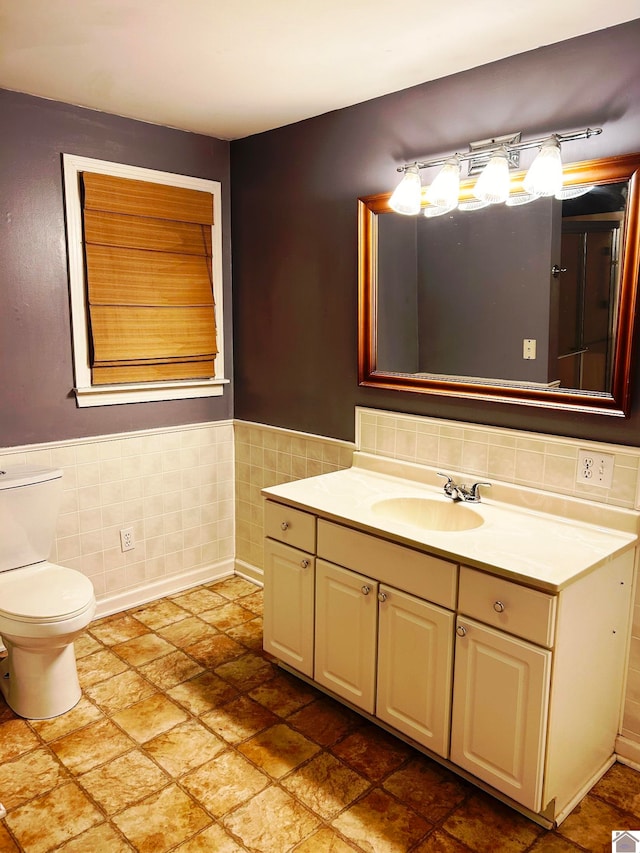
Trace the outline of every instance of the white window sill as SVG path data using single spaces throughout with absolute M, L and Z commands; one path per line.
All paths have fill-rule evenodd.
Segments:
M 80 387 L 74 389 L 78 407 L 85 407 L 161 401 L 219 396 L 223 395 L 224 385 L 229 383 L 229 379 L 211 379 L 187 381 L 126 384 Z

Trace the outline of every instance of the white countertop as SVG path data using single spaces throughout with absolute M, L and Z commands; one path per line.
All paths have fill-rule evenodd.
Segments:
M 422 497 L 450 503 L 441 488 L 362 467 L 355 467 L 262 489 L 263 496 L 337 522 L 347 524 L 458 562 L 484 569 L 551 592 L 557 592 L 583 575 L 634 546 L 637 541 L 639 512 L 607 506 L 596 516 L 592 502 L 549 496 L 549 500 L 544 504 L 545 493 L 530 490 L 545 506 L 568 508 L 573 518 L 532 510 L 484 495 L 480 503 L 464 503 L 484 518 L 484 524 L 473 529 L 455 532 L 431 530 L 381 517 L 372 508 L 376 502 L 394 497 Z M 494 489 L 503 497 L 523 492 L 510 486 L 505 489 Z M 582 521 L 580 517 L 601 517 L 608 526 Z

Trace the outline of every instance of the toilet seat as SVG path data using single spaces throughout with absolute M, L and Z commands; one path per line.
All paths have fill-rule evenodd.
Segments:
M 46 561 L 0 573 L 0 618 L 5 617 L 15 622 L 26 623 L 52 623 L 65 621 L 81 615 L 95 605 L 94 589 L 90 580 L 80 572 Z

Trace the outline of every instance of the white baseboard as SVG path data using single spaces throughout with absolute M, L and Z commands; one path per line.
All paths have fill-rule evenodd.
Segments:
M 626 737 L 622 736 L 618 736 L 615 745 L 616 756 L 618 761 L 635 769 L 640 771 L 640 743 L 633 741 Z
M 98 597 L 95 618 L 100 618 L 117 613 L 184 590 L 201 584 L 210 582 L 234 575 L 234 560 L 230 558 L 224 561 L 155 580 L 123 592 Z
M 264 584 L 264 574 L 263 570 L 254 565 L 238 559 L 235 559 L 235 574 L 261 586 Z

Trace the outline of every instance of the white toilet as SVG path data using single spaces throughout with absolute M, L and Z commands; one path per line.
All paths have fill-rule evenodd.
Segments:
M 9 655 L 0 662 L 0 688 L 8 704 L 18 715 L 30 719 L 44 719 L 61 715 L 76 705 L 81 695 L 77 673 L 73 641 L 88 625 L 95 613 L 96 603 L 92 582 L 80 572 L 48 562 L 62 496 L 62 471 L 53 469 L 18 467 L 0 471 L 0 635 Z

